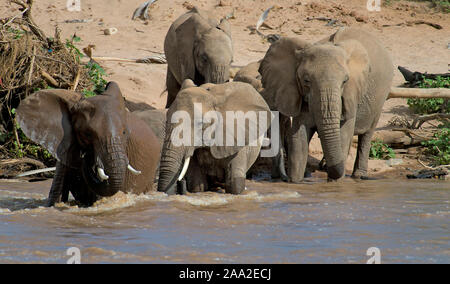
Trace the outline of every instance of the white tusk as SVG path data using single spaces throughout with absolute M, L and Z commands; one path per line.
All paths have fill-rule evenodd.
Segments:
M 102 168 L 98 167 L 97 169 L 97 173 L 99 177 L 102 181 L 105 181 L 109 179 L 109 176 L 107 176 Z
M 188 159 L 185 159 L 184 165 L 181 173 L 178 179 L 178 181 L 181 181 L 184 177 L 188 169 L 188 168 L 190 161 L 190 157 L 186 158 Z
M 135 175 L 139 175 L 143 173 L 142 172 L 135 169 L 129 164 L 128 163 L 128 167 L 127 167 L 129 171 Z

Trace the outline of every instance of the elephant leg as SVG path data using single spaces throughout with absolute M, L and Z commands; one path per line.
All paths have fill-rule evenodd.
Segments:
M 286 133 L 290 132 L 289 122 L 290 118 L 280 114 L 280 124 L 279 122 L 280 129 L 279 134 L 280 148 L 277 156 L 272 159 L 272 173 L 271 175 L 273 179 L 281 178 L 282 181 L 287 182 L 289 181 L 288 175 L 286 173 L 285 161 L 286 153 L 285 141 Z
M 344 166 L 348 157 L 352 143 L 353 138 L 355 129 L 355 119 L 351 119 L 347 121 L 341 126 L 341 143 L 342 151 L 344 159 Z
M 167 72 L 166 79 L 166 83 L 168 94 L 166 108 L 169 108 L 175 99 L 177 95 L 180 90 L 181 86 L 180 85 L 168 67 Z
M 354 166 L 352 177 L 355 178 L 367 178 L 368 174 L 368 162 L 371 145 L 372 135 L 373 137 L 374 130 L 370 130 L 370 131 L 364 134 L 358 136 L 358 147 L 356 160 Z
M 232 160 L 229 164 L 226 173 L 226 178 L 225 189 L 226 193 L 231 194 L 237 195 L 242 193 L 245 189 L 246 174 L 247 164 L 247 158 L 248 152 L 242 149 Z
M 272 179 L 276 179 L 280 178 L 283 182 L 288 182 L 289 180 L 288 176 L 286 172 L 285 159 L 286 155 L 284 147 L 280 147 L 279 154 L 278 152 L 277 156 L 272 159 L 272 174 L 271 172 Z
M 91 206 L 97 199 L 96 194 L 87 189 L 87 186 L 82 177 L 80 172 L 76 169 L 72 169 L 58 162 L 54 180 L 50 191 L 47 205 L 50 207 L 54 205 L 59 202 L 68 202 L 69 191 L 74 196 L 75 200 L 86 206 Z
M 48 208 L 53 206 L 61 201 L 61 197 L 63 193 L 64 189 L 65 180 L 68 175 L 67 176 L 68 169 L 66 166 L 59 162 L 57 162 L 55 175 L 50 191 L 47 204 Z
M 289 141 L 288 146 L 289 144 L 288 166 L 289 164 L 289 177 L 291 182 L 296 183 L 303 181 L 305 174 L 309 152 L 309 144 L 314 132 L 313 131 L 308 124 L 308 119 L 304 116 L 307 116 L 307 113 L 303 113 L 298 117 L 294 118 L 292 130 L 288 135 Z
M 192 193 L 205 192 L 209 190 L 208 181 L 206 176 L 203 172 L 197 160 L 195 155 L 191 158 L 191 162 L 188 171 L 186 175 L 186 183 L 187 191 Z

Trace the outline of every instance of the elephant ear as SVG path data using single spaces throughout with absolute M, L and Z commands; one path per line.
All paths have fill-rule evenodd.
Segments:
M 82 100 L 82 95 L 73 91 L 63 90 L 44 90 L 33 94 L 21 102 L 17 110 L 17 114 L 16 118 L 21 128 L 25 135 L 48 150 L 56 159 L 65 165 L 75 168 L 81 166 L 74 162 L 79 160 L 80 151 L 72 126 L 70 110 L 75 104 Z
M 223 120 L 222 129 L 218 128 L 215 129 L 216 133 L 223 132 L 223 146 L 219 146 L 215 145 L 210 147 L 211 154 L 217 159 L 223 159 L 234 155 L 247 146 L 255 146 L 259 147 L 266 132 L 270 125 L 271 119 L 271 115 L 269 107 L 259 93 L 249 84 L 238 82 L 234 82 L 216 86 L 210 88 L 210 92 L 215 96 L 214 109 L 217 114 L 220 113 Z M 244 123 L 229 115 L 241 113 L 243 117 L 248 114 L 247 120 Z M 267 123 L 264 125 L 259 125 L 261 112 L 265 112 Z M 243 141 L 238 140 L 238 133 L 244 134 Z M 233 126 L 234 131 L 230 130 Z
M 298 89 L 297 76 L 298 61 L 296 54 L 310 45 L 306 42 L 297 38 L 282 38 L 272 44 L 260 65 L 259 72 L 262 76 L 262 82 L 264 90 L 263 95 L 271 108 L 278 111 L 287 116 L 296 116 L 300 113 L 302 102 L 302 95 Z
M 181 77 L 185 79 L 186 78 L 195 79 L 195 72 L 196 68 L 194 58 L 194 49 L 196 42 L 200 39 L 202 34 L 211 28 L 209 22 L 199 14 L 192 10 L 192 16 L 188 18 L 185 22 L 178 27 L 175 32 L 177 40 L 177 56 L 179 64 L 181 68 Z
M 355 104 L 362 99 L 358 97 L 366 93 L 368 84 L 369 74 L 371 70 L 369 55 L 363 45 L 356 40 L 347 40 L 339 43 L 337 45 L 343 48 L 346 52 L 348 56 L 347 65 L 349 72 L 349 80 L 346 85 L 343 94 L 343 113 L 344 119 L 351 119 L 356 115 L 355 111 L 357 106 Z

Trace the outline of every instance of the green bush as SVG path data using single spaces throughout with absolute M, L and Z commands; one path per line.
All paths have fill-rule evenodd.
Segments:
M 423 145 L 427 147 L 427 153 L 433 156 L 436 165 L 450 165 L 450 122 L 443 123 L 445 124 L 440 125 L 438 130 L 435 134 L 433 139 L 422 143 Z
M 83 92 L 84 96 L 89 97 L 91 97 L 104 92 L 106 87 L 107 81 L 103 78 L 106 74 L 106 73 L 103 68 L 96 63 L 92 62 L 90 62 L 84 67 L 89 70 L 88 72 L 90 79 L 94 85 L 94 87 L 90 90 L 85 89 Z
M 0 143 L 4 144 L 4 148 L 8 151 L 8 156 L 12 156 L 16 158 L 21 158 L 28 157 L 33 158 L 39 160 L 43 162 L 47 165 L 54 165 L 56 161 L 48 151 L 44 148 L 27 138 L 18 125 L 16 125 L 17 139 L 14 131 L 9 132 L 4 134 L 0 134 Z M 15 110 L 14 108 L 11 112 L 14 114 Z
M 389 145 L 384 144 L 382 140 L 377 139 L 376 141 L 372 141 L 371 146 L 370 153 L 370 157 L 371 159 L 382 160 L 387 160 L 395 158 L 396 156 L 393 149 L 388 146 Z
M 437 113 L 441 112 L 450 113 L 450 103 L 448 103 L 443 99 L 440 98 L 436 99 L 408 99 L 407 103 L 414 112 L 418 114 L 428 114 Z M 424 78 L 422 83 L 418 86 L 421 88 L 450 88 L 450 78 L 437 77 L 437 80 L 426 79 Z

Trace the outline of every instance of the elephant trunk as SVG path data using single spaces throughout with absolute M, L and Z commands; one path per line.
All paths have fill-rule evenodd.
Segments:
M 340 129 L 340 123 L 342 111 L 341 92 L 335 88 L 324 88 L 320 90 L 320 102 L 317 103 L 320 107 L 320 111 L 314 111 L 315 120 L 317 123 L 318 131 L 327 165 L 328 178 L 332 180 L 336 180 L 341 178 L 345 175 L 344 154 L 342 151 Z
M 129 164 L 124 145 L 117 139 L 113 138 L 108 142 L 99 143 L 103 146 L 94 147 L 93 153 L 86 159 L 84 167 L 83 165 L 85 179 L 88 183 L 90 190 L 100 196 L 105 197 L 113 196 L 115 194 L 120 191 L 126 191 L 125 187 L 127 176 L 127 168 Z
M 166 193 L 172 195 L 177 193 L 177 183 L 187 171 L 187 166 L 182 165 L 190 162 L 187 158 L 185 161 L 185 147 L 175 147 L 171 141 L 165 141 L 163 148 L 162 153 L 160 164 L 160 169 L 158 187 L 158 191 Z
M 228 81 L 229 79 L 229 66 L 223 65 L 219 65 L 217 66 L 213 66 L 209 76 L 206 81 L 208 82 L 206 83 L 222 84 Z
M 108 185 L 101 193 L 96 193 L 102 196 L 111 196 L 115 194 L 120 191 L 125 191 L 125 183 L 126 175 L 127 171 L 128 161 L 126 154 L 122 151 L 114 152 L 116 151 L 109 151 L 101 156 L 105 157 L 101 160 L 99 159 L 98 169 L 101 169 L 101 162 L 103 162 L 105 174 L 108 176 L 108 180 L 106 181 Z

